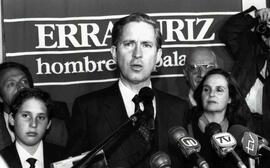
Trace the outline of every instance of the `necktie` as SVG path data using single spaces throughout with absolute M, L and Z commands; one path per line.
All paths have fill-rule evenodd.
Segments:
M 3 112 L 0 112 L 0 150 L 4 148 L 10 144 L 12 143 L 11 138 L 9 134 L 8 130 L 6 126 L 6 122 L 5 121 Z
M 30 165 L 30 167 L 28 168 L 35 168 L 35 164 L 37 160 L 33 158 L 29 158 L 26 160 Z
M 152 136 L 151 124 L 144 118 L 143 118 L 139 121 L 140 127 L 139 125 L 138 131 L 142 137 L 143 137 L 146 142 L 151 142 L 153 135 Z M 138 112 L 139 112 L 140 107 L 139 102 L 140 104 L 140 99 L 138 98 L 139 96 L 137 95 L 136 94 L 132 100 L 134 102 L 135 106 L 135 113 Z

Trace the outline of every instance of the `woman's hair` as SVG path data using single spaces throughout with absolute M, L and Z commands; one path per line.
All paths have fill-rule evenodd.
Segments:
M 234 124 L 238 124 L 247 125 L 247 123 L 250 117 L 249 109 L 243 97 L 240 89 L 239 88 L 238 84 L 234 78 L 227 71 L 217 68 L 219 69 L 214 69 L 209 71 L 204 77 L 196 89 L 193 96 L 197 103 L 197 107 L 198 115 L 200 117 L 204 110 L 203 108 L 202 101 L 202 96 L 203 86 L 207 78 L 208 79 L 211 75 L 218 74 L 224 76 L 227 81 L 228 84 L 229 96 L 231 99 L 231 103 L 228 104 L 227 107 L 225 115 L 231 125 Z
M 47 114 L 49 119 L 51 119 L 52 115 L 52 109 L 51 111 L 53 105 L 50 96 L 47 92 L 40 90 L 42 89 L 34 88 L 25 88 L 16 93 L 16 94 L 14 97 L 10 106 L 10 109 L 12 113 L 12 114 L 14 118 L 19 109 L 26 100 L 33 98 L 37 99 L 43 102 L 45 105 L 47 109 Z

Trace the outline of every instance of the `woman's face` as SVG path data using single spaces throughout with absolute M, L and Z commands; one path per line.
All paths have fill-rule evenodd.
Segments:
M 205 112 L 225 112 L 228 104 L 231 102 L 231 97 L 230 99 L 229 92 L 228 83 L 226 79 L 223 75 L 217 74 L 213 74 L 209 76 L 206 79 L 203 84 L 202 95 L 202 104 Z

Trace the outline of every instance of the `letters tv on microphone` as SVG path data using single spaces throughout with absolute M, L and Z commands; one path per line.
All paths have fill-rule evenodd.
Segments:
M 223 133 L 218 133 L 213 135 L 212 138 L 213 142 L 211 143 L 214 143 L 218 145 L 218 147 L 222 150 L 218 150 L 219 154 L 221 154 L 221 156 L 224 156 L 235 148 L 237 143 L 236 142 L 235 138 L 230 134 L 225 132 L 221 132 Z

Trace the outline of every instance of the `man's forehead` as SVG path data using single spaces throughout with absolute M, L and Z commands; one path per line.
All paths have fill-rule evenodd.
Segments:
M 206 51 L 200 51 L 202 52 L 197 52 L 192 54 L 188 60 L 187 63 L 192 65 L 197 64 L 216 64 L 216 58 L 213 54 L 213 53 Z
M 17 68 L 7 68 L 9 69 L 2 70 L 0 73 L 1 75 L 6 76 L 12 76 L 17 75 L 26 76 L 26 74 L 21 70 Z

